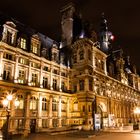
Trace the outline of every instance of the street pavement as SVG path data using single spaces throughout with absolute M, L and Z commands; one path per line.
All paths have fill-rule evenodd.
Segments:
M 26 138 L 22 136 L 15 136 L 11 139 L 13 140 L 125 140 L 123 139 L 130 140 L 140 140 L 140 133 L 136 132 L 138 133 L 119 133 L 101 132 L 97 132 L 95 133 L 91 131 L 92 132 L 79 131 L 81 132 L 76 132 L 64 134 L 50 135 L 49 135 L 45 133 L 39 133 L 31 134 L 27 137 Z

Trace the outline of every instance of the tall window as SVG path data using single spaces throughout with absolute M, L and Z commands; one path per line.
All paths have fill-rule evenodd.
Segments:
M 23 70 L 19 70 L 19 73 L 18 82 L 22 84 L 26 81 L 24 81 L 25 79 L 25 71 Z
M 65 83 L 66 82 L 62 81 L 61 86 L 62 91 L 66 90 L 65 89 Z
M 11 78 L 11 67 L 7 66 L 4 66 L 3 79 L 4 80 L 10 80 Z
M 57 88 L 57 80 L 55 79 L 53 79 L 53 89 L 56 90 Z
M 7 42 L 10 46 L 12 43 L 12 33 L 8 31 L 7 32 Z
M 57 62 L 58 57 L 56 56 L 58 56 L 57 53 L 53 53 L 52 60 L 53 58 L 53 61 Z
M 37 74 L 33 73 L 32 74 L 32 80 L 33 84 L 37 84 Z
M 43 98 L 42 101 L 42 110 L 47 110 L 47 102 L 46 98 Z
M 35 42 L 32 42 L 31 44 L 32 52 L 36 54 L 38 54 L 38 50 L 39 44 Z
M 79 55 L 80 60 L 84 59 L 84 51 L 82 50 L 80 50 Z
M 66 106 L 66 102 L 62 100 L 61 103 L 61 108 L 62 112 L 65 112 L 67 108 Z
M 31 97 L 30 100 L 30 110 L 36 110 L 37 108 L 37 99 L 35 97 Z
M 43 87 L 46 88 L 48 87 L 48 78 L 47 77 L 43 77 Z
M 47 123 L 48 125 L 48 119 L 42 119 L 42 126 L 43 128 L 47 128 L 48 127 Z
M 25 108 L 24 107 L 24 100 L 22 95 L 18 95 L 19 106 L 16 108 L 21 109 Z
M 21 39 L 20 46 L 22 49 L 26 49 L 26 39 L 22 38 Z
M 57 111 L 57 103 L 55 99 L 53 99 L 52 104 L 52 111 Z
M 84 80 L 79 80 L 79 83 L 80 91 L 83 90 L 84 90 Z

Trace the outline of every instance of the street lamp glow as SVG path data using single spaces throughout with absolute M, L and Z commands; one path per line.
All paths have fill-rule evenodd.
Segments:
M 11 101 L 13 97 L 10 93 L 9 96 L 8 94 L 6 98 L 9 100 L 7 101 Z
M 8 106 L 9 101 L 6 99 L 4 99 L 3 102 L 3 106 L 6 107 Z

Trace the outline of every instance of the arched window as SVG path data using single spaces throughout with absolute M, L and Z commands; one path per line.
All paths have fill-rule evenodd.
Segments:
M 18 95 L 19 106 L 16 108 L 21 109 L 25 108 L 24 107 L 24 100 L 22 95 Z
M 30 100 L 30 110 L 36 110 L 37 108 L 37 99 L 35 97 L 31 97 Z
M 42 101 L 42 110 L 47 110 L 47 102 L 46 98 L 43 98 Z

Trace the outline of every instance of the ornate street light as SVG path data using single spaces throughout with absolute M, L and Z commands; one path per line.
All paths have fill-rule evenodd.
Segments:
M 12 101 L 13 97 L 13 95 L 12 94 L 8 94 L 4 100 L 3 101 L 3 106 L 5 109 L 7 113 L 6 118 L 7 116 L 6 121 L 6 123 L 5 130 L 3 130 L 4 132 L 4 136 L 6 140 L 10 139 L 9 138 L 9 125 L 10 111 L 11 111 L 10 108 L 10 102 Z M 15 107 L 19 106 L 19 101 L 16 99 L 14 103 Z

